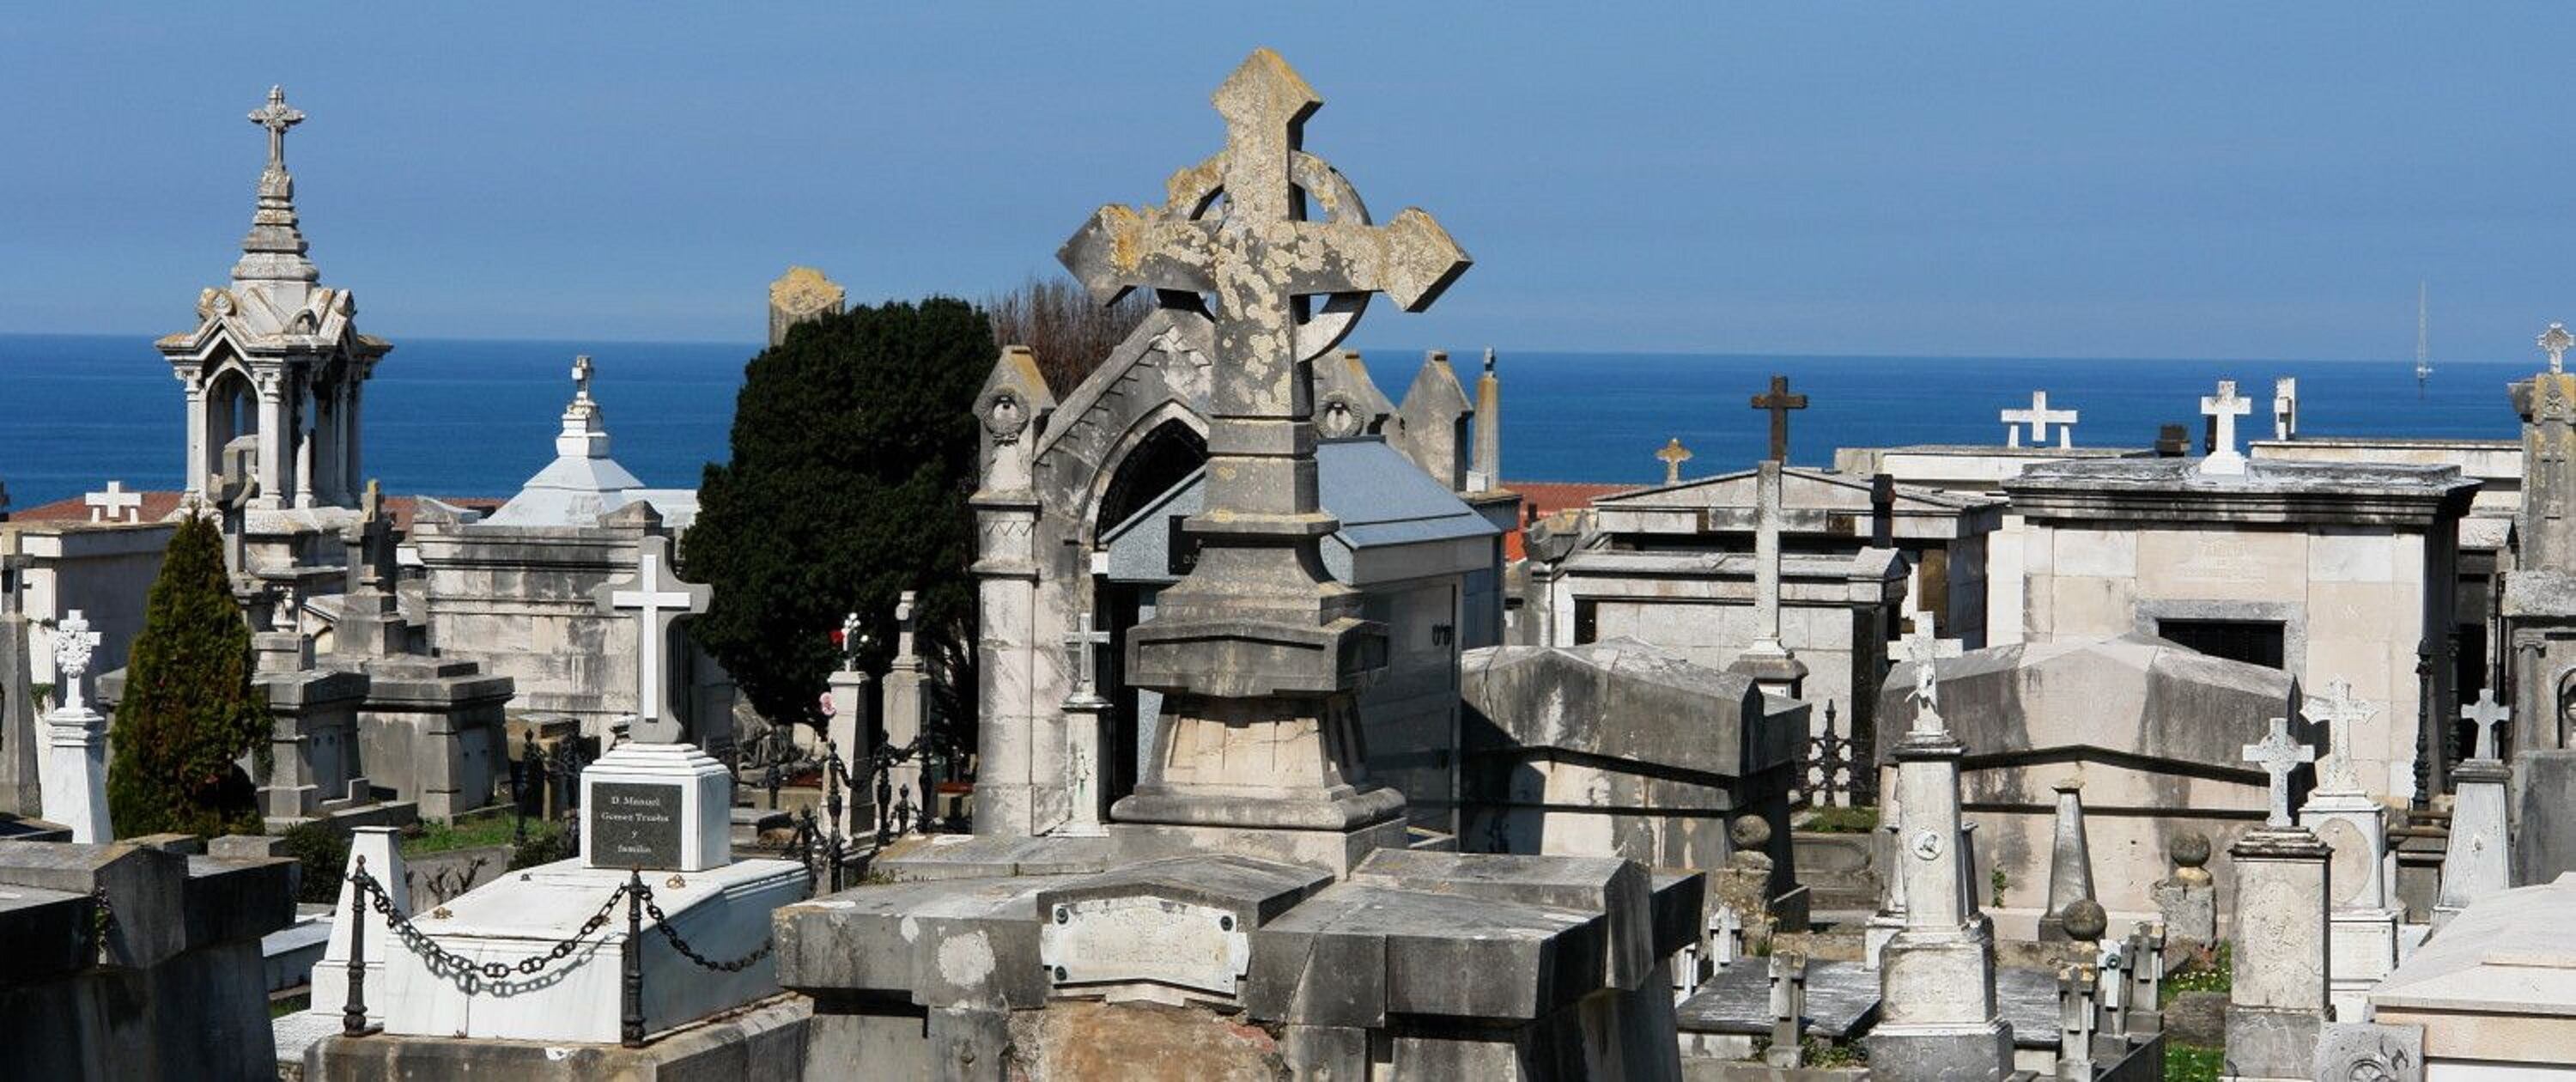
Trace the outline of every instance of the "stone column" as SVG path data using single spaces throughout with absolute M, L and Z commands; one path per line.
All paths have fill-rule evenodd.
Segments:
M 303 418 L 298 418 L 292 430 L 295 436 L 293 505 L 299 508 L 311 508 L 314 504 L 314 467 L 315 435 Z
M 341 450 L 342 474 L 352 489 L 363 486 L 365 476 L 362 469 L 361 450 L 361 430 L 363 382 L 366 371 L 362 368 L 353 372 L 346 380 L 344 415 L 341 422 L 342 432 Z
M 367 826 L 353 829 L 350 845 L 351 866 L 341 870 L 341 882 L 324 956 L 311 972 L 311 1004 L 317 1009 L 336 1012 L 346 1005 L 351 934 L 349 915 L 356 886 L 348 879 L 362 857 L 368 875 L 385 887 L 388 900 L 396 915 L 409 915 L 409 897 L 397 830 L 389 827 Z M 365 924 L 364 985 L 368 1022 L 382 1024 L 384 1004 L 390 1001 L 383 965 L 390 949 L 397 949 L 382 917 L 369 905 Z
M 1903 880 L 1906 921 L 1881 951 L 1882 1019 L 1867 1039 L 1873 1069 L 1898 1078 L 2001 1079 L 2012 1066 L 2012 1030 L 1998 1012 L 1992 922 L 1977 910 L 1970 880 L 1971 855 L 1964 847 L 1974 835 L 1962 830 L 1958 778 L 1963 749 L 1931 713 L 1932 729 L 1923 727 L 1918 713 L 1918 728 L 1893 748 L 1901 805 L 1895 875 Z
M 2045 910 L 2038 924 L 2038 938 L 2045 943 L 2067 941 L 2066 916 L 2070 905 L 2094 900 L 2093 884 L 2080 795 L 2081 778 L 2070 778 L 2054 784 L 2057 796 L 2051 864 Z
M 1105 835 L 1102 787 L 1103 728 L 1110 701 L 1095 694 L 1067 699 L 1062 707 L 1065 721 L 1068 819 L 1051 833 L 1073 837 L 1096 837 Z
M 895 803 L 885 813 L 892 814 L 909 800 L 913 810 L 909 821 L 898 824 L 903 832 L 918 832 L 935 809 L 935 796 L 924 788 L 923 753 L 918 742 L 927 725 L 926 669 L 915 651 L 912 617 L 913 593 L 906 591 L 898 605 L 898 648 L 883 683 L 883 721 L 889 748 L 915 747 L 914 756 L 889 768 L 889 799 Z M 974 824 L 978 833 L 987 833 L 982 776 L 979 770 Z M 991 625 L 993 610 L 988 608 L 984 633 L 988 646 L 999 629 Z M 989 731 L 983 738 L 987 754 L 994 745 Z M 980 770 L 993 770 L 993 760 L 984 759 Z
M 41 777 L 43 819 L 70 827 L 75 843 L 103 843 L 113 840 L 105 789 L 105 751 L 106 719 L 85 704 L 74 701 L 49 713 L 46 718 L 46 756 Z M 66 680 L 77 680 L 78 676 L 66 673 Z
M 186 501 L 193 502 L 203 497 L 213 458 L 208 449 L 208 421 L 205 402 L 205 383 L 202 377 L 193 373 L 180 373 L 179 377 L 185 389 L 186 457 L 182 480 Z
M 2442 869 L 2438 898 L 2431 920 L 2436 931 L 2473 902 L 2510 887 L 2509 841 L 2505 791 L 2511 770 L 2494 758 L 2472 758 L 2457 765 L 2452 776 L 2456 789 L 2447 849 Z
M 340 475 L 341 458 L 339 450 L 339 418 L 342 395 L 341 382 L 335 379 L 314 394 L 313 451 L 316 502 L 331 505 L 344 504 L 347 497 L 345 478 Z
M 825 728 L 828 741 L 854 779 L 866 787 L 868 776 L 866 768 L 870 758 L 868 715 L 870 675 L 863 671 L 846 668 L 832 672 L 827 679 L 828 694 L 833 710 Z M 854 838 L 874 832 L 878 812 L 872 787 L 844 795 L 844 813 L 840 827 L 843 837 Z
M 2213 876 L 2203 867 L 2212 853 L 2208 837 L 2198 832 L 2186 831 L 2172 836 L 2167 845 L 2175 870 L 2150 888 L 2168 933 L 2195 949 L 2215 942 L 2217 905 Z
M 15 535 L 0 535 L 0 810 L 32 818 L 42 818 L 40 727 L 32 687 L 33 624 L 23 613 L 18 592 L 29 558 L 6 549 L 16 544 Z
M 1502 487 L 1501 466 L 1500 394 L 1494 350 L 1487 348 L 1484 354 L 1483 372 L 1477 381 L 1473 423 L 1473 452 L 1468 478 L 1468 491 L 1473 492 L 1491 491 Z
M 1758 465 L 1755 543 L 1755 641 L 1742 652 L 1729 669 L 1747 675 L 1767 692 L 1794 698 L 1802 696 L 1802 682 L 1809 669 L 1781 643 L 1781 561 L 1780 542 L 1782 489 L 1781 462 L 1766 459 Z
M 251 506 L 268 509 L 285 506 L 289 464 L 286 458 L 288 444 L 293 441 L 281 377 L 273 372 L 260 375 L 256 382 L 260 427 L 257 464 L 259 491 Z
M 2236 930 L 2230 1002 L 2226 1012 L 2226 1043 L 2232 1079 L 2309 1080 L 2318 1037 L 2331 1009 L 2328 934 L 2329 865 L 2334 852 L 2305 826 L 2269 826 L 2246 833 L 2230 849 L 2237 887 Z

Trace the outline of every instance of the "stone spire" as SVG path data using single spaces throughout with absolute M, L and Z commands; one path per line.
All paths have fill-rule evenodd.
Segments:
M 319 273 L 306 256 L 308 245 L 300 231 L 293 201 L 294 184 L 284 161 L 285 132 L 306 119 L 305 114 L 285 104 L 282 88 L 272 86 L 265 105 L 248 113 L 249 120 L 268 131 L 268 158 L 260 179 L 253 225 L 242 241 L 242 256 L 230 274 L 235 282 L 315 283 Z
M 2080 798 L 2081 778 L 2068 778 L 2053 785 L 2057 795 L 2046 911 L 2039 921 L 2039 936 L 2042 941 L 2063 941 L 2070 938 L 2091 938 L 2069 935 L 2070 914 L 2079 903 L 2095 901 L 2088 843 Z
M 1500 472 L 1501 450 L 1499 379 L 1497 375 L 1495 351 L 1489 346 L 1484 352 L 1482 373 L 1476 385 L 1473 452 L 1468 477 L 1468 491 L 1485 493 L 1502 487 Z

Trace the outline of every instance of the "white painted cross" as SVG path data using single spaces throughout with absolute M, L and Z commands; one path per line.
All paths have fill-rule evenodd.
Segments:
M 1938 710 L 1938 696 L 1936 682 L 1936 660 L 1961 656 L 1961 644 L 1954 640 L 1943 640 L 1938 637 L 1936 615 L 1927 611 L 1915 613 L 1913 630 L 1900 639 L 1905 659 L 1915 665 L 1915 686 L 1910 696 L 1919 706 L 1912 729 L 1916 733 L 1932 734 L 1942 732 L 1945 726 Z
M 2071 431 L 2081 415 L 2075 410 L 2051 410 L 2048 406 L 2047 391 L 2034 390 L 2029 409 L 2008 409 L 2000 411 L 1999 419 L 2007 425 L 2007 445 L 2016 447 L 2021 446 L 2021 425 L 2028 425 L 2033 446 L 2045 446 L 2051 426 L 2057 427 L 2059 448 L 2071 447 Z
M 2483 689 L 2479 699 L 2474 705 L 2461 707 L 2461 716 L 2476 725 L 2475 759 L 2496 760 L 2498 752 L 2497 728 L 2510 720 L 2510 710 L 2496 699 L 2493 688 Z
M 2551 372 L 2555 374 L 2563 372 L 2563 354 L 2572 346 L 2576 346 L 2576 336 L 2572 336 L 2561 322 L 2553 322 L 2537 339 L 2537 344 L 2547 353 Z
M 1067 699 L 1068 704 L 1091 706 L 1103 702 L 1096 689 L 1096 670 L 1095 649 L 1110 643 L 1112 636 L 1109 631 L 1092 628 L 1090 613 L 1080 613 L 1076 619 L 1077 630 L 1064 635 L 1068 663 L 1072 666 L 1073 688 Z
M 90 508 L 90 522 L 130 522 L 138 518 L 142 502 L 142 493 L 124 490 L 121 481 L 110 480 L 105 491 L 84 494 L 84 503 Z
M 677 711 L 668 701 L 667 657 L 670 629 L 677 620 L 706 611 L 712 592 L 708 586 L 681 581 L 669 572 L 669 538 L 648 535 L 638 545 L 637 573 L 630 579 L 601 585 L 593 591 L 593 600 L 600 612 L 613 615 L 629 611 L 636 614 L 637 642 L 637 693 L 635 715 L 641 724 L 636 731 L 641 738 L 646 725 L 663 734 L 676 734 L 666 727 L 677 723 Z
M 53 636 L 53 651 L 61 697 L 61 711 L 77 713 L 84 711 L 83 678 L 87 671 L 94 651 L 101 641 L 101 634 L 92 629 L 82 610 L 74 609 L 55 625 Z
M 2236 381 L 2222 380 L 2217 383 L 2217 393 L 2213 396 L 2202 396 L 2200 412 L 2216 421 L 2216 434 L 2212 449 L 2199 465 L 2200 472 L 2214 474 L 2241 474 L 2245 472 L 2245 458 L 2236 449 L 2235 417 L 2251 414 L 2252 402 L 2238 396 Z
M 2353 726 L 2374 716 L 2379 708 L 2376 704 L 2354 695 L 2349 680 L 2338 679 L 2327 686 L 2323 693 L 2308 695 L 2301 706 L 2302 716 L 2312 723 L 2327 726 L 2330 744 L 2327 755 L 2318 764 L 2318 790 L 2330 793 L 2356 793 L 2363 792 L 2355 765 Z
M 2278 377 L 2275 382 L 2275 391 L 2273 406 L 2276 440 L 2287 441 L 2295 438 L 2297 429 L 2297 379 L 2293 377 Z
M 2241 753 L 2243 761 L 2256 764 L 2270 776 L 2270 796 L 2266 826 L 2285 827 L 2292 825 L 2289 803 L 2289 778 L 2299 764 L 2315 761 L 2315 749 L 2295 741 L 2288 733 L 2288 718 L 2274 717 L 2269 720 L 2269 732 L 2262 742 L 2243 746 Z

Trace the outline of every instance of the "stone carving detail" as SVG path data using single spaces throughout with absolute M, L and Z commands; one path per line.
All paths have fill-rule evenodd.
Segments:
M 59 674 L 61 710 L 76 713 L 84 709 L 83 680 L 91 661 L 94 650 L 101 640 L 100 633 L 92 629 L 82 610 L 72 610 L 55 628 L 53 639 L 54 660 Z
M 988 401 L 984 413 L 985 427 L 997 444 L 1008 445 L 1017 443 L 1029 420 L 1027 409 L 1014 392 L 1006 390 L 995 393 Z

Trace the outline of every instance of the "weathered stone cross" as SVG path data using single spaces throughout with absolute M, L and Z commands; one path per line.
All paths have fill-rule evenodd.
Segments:
M 2047 391 L 2034 390 L 2029 409 L 2008 409 L 2000 411 L 1999 419 L 2007 425 L 2007 446 L 2021 446 L 2021 426 L 2028 425 L 2033 446 L 2045 446 L 2051 427 L 2057 427 L 2059 447 L 2071 447 L 2071 429 L 2081 418 L 2078 410 L 2051 410 L 2048 406 Z
M 2474 705 L 2461 707 L 2461 716 L 2476 725 L 2475 758 L 2490 760 L 2498 758 L 2497 728 L 2511 719 L 2510 709 L 2498 701 L 2492 688 L 2482 690 L 2479 700 Z
M 2274 717 L 2269 720 L 2269 732 L 2262 742 L 2243 746 L 2241 753 L 2243 761 L 2256 764 L 2270 775 L 2270 797 L 2266 825 L 2273 827 L 2286 827 L 2292 824 L 2289 806 L 2289 778 L 2299 764 L 2314 762 L 2315 750 L 2294 740 L 2288 732 L 2288 718 Z
M 1067 699 L 1068 703 L 1080 705 L 1096 705 L 1103 702 L 1096 689 L 1096 671 L 1095 650 L 1112 642 L 1111 632 L 1093 627 L 1091 613 L 1084 612 L 1076 614 L 1075 625 L 1079 630 L 1066 633 L 1063 640 L 1067 650 L 1069 663 L 1073 669 L 1073 688 Z
M 2353 694 L 2349 680 L 2338 679 L 2327 686 L 2323 693 L 2306 696 L 2300 711 L 2309 722 L 2327 726 L 2331 746 L 2325 758 L 2319 762 L 2318 790 L 2331 793 L 2357 793 L 2362 791 L 2354 760 L 2355 742 L 2353 726 L 2375 715 L 2379 706 Z
M 1695 456 L 1677 437 L 1673 437 L 1654 456 L 1665 464 L 1665 485 L 1679 484 L 1681 477 L 1680 472 L 1683 464 Z
M 707 611 L 712 592 L 709 586 L 680 581 L 669 570 L 669 538 L 648 535 L 639 542 L 636 575 L 624 581 L 600 585 L 592 594 L 599 611 L 610 614 L 629 612 L 636 614 L 637 638 L 637 736 L 641 740 L 648 726 L 656 731 L 656 742 L 666 742 L 661 727 L 677 723 L 677 709 L 669 703 L 668 666 L 669 631 L 677 620 Z
M 1223 151 L 1170 177 L 1160 206 L 1103 206 L 1063 245 L 1058 259 L 1104 305 L 1137 288 L 1211 297 L 1215 360 L 1210 370 L 1207 490 L 1204 511 L 1185 524 L 1201 543 L 1201 558 L 1191 573 L 1165 592 L 1156 617 L 1137 630 L 1137 678 L 1171 690 L 1223 695 L 1275 679 L 1307 687 L 1324 678 L 1311 672 L 1341 656 L 1339 636 L 1366 632 L 1348 613 L 1356 600 L 1319 578 L 1318 540 L 1336 526 L 1316 500 L 1311 389 L 1299 362 L 1328 348 L 1351 327 L 1357 298 L 1381 291 L 1407 310 L 1426 309 L 1471 263 L 1430 214 L 1409 207 L 1384 226 L 1373 224 L 1352 185 L 1326 162 L 1301 150 L 1303 123 L 1322 103 L 1316 92 L 1273 51 L 1256 49 L 1216 90 L 1212 101 L 1227 126 Z M 1320 628 L 1336 641 L 1295 649 L 1296 677 L 1222 672 L 1199 656 L 1210 640 L 1192 640 L 1179 630 L 1200 617 L 1234 619 L 1235 629 L 1215 637 L 1263 652 L 1280 649 L 1273 627 L 1309 637 Z M 1320 294 L 1333 299 L 1313 322 L 1332 331 L 1319 341 L 1300 338 L 1310 300 Z
M 101 634 L 92 629 L 82 610 L 74 609 L 55 625 L 53 636 L 53 649 L 63 712 L 79 713 L 85 710 L 83 678 L 87 671 L 94 651 L 101 641 Z
M 84 502 L 90 510 L 90 521 L 94 523 L 103 521 L 120 523 L 133 521 L 138 514 L 142 503 L 142 493 L 124 490 L 121 481 L 111 480 L 104 491 L 84 494 Z
M 591 400 L 590 387 L 593 371 L 592 359 L 587 355 L 577 355 L 570 373 L 576 384 L 576 402 L 585 402 Z
M 286 105 L 281 86 L 271 86 L 266 105 L 247 114 L 250 121 L 267 129 L 269 134 L 269 153 L 268 168 L 272 170 L 284 170 L 284 141 L 286 130 L 306 120 L 305 114 Z
M 1919 705 L 1912 729 L 1915 733 L 1932 734 L 1944 731 L 1944 722 L 1939 713 L 1935 663 L 1941 659 L 1961 656 L 1962 651 L 1960 642 L 1938 638 L 1936 614 L 1926 611 L 1914 613 L 1914 628 L 1900 640 L 1905 659 L 1915 665 L 1915 685 L 1910 697 Z
M 2563 372 L 2563 354 L 2572 346 L 2576 346 L 2576 336 L 2572 336 L 2561 322 L 2553 322 L 2537 339 L 2537 344 L 2547 353 L 2551 372 L 2555 374 Z
M 1750 397 L 1750 409 L 1769 411 L 1769 459 L 1785 462 L 1789 440 L 1788 411 L 1808 408 L 1807 395 L 1789 393 L 1789 382 L 1786 376 L 1776 374 L 1771 377 L 1768 393 Z
M 2236 381 L 2222 380 L 2217 383 L 2217 395 L 2201 397 L 2201 414 L 2216 420 L 2216 434 L 2213 446 L 2199 467 L 2201 472 L 2217 474 L 2242 474 L 2245 469 L 2243 455 L 2236 450 L 2235 417 L 2251 414 L 2252 401 L 2238 396 Z

